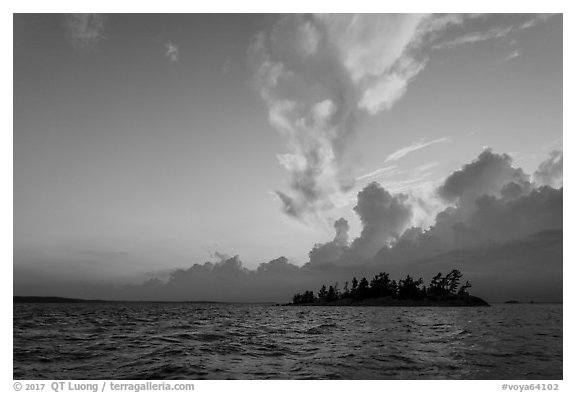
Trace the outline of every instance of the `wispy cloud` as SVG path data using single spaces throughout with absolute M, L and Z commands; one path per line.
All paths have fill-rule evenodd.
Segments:
M 387 179 L 382 183 L 389 189 L 395 192 L 400 191 L 412 191 L 423 187 L 427 187 L 433 183 L 429 178 L 434 174 L 430 171 L 440 164 L 437 162 L 430 162 L 410 169 L 399 169 L 397 165 L 390 165 L 376 169 L 363 175 L 356 177 L 356 180 L 364 182 L 383 178 Z M 354 202 L 354 195 L 358 192 L 351 196 L 350 202 Z
M 446 137 L 441 138 L 426 142 L 422 141 L 414 143 L 410 145 L 400 149 L 391 154 L 386 158 L 385 162 L 396 161 L 415 151 L 419 150 L 434 144 L 441 143 L 445 143 L 450 141 L 450 139 Z
M 287 139 L 288 153 L 279 156 L 280 163 L 290 174 L 290 193 L 278 192 L 285 212 L 301 220 L 311 213 L 330 210 L 336 204 L 336 200 L 353 185 L 353 181 L 344 174 L 342 168 L 346 149 L 360 121 L 367 116 L 391 109 L 406 93 L 408 84 L 425 66 L 427 58 L 414 56 L 411 49 L 421 34 L 417 27 L 430 16 L 422 15 L 363 14 L 359 15 L 338 14 L 309 16 L 291 15 L 280 18 L 271 32 L 258 34 L 252 46 L 251 55 L 254 60 L 256 85 L 269 110 L 269 121 Z
M 504 37 L 511 33 L 513 31 L 518 30 L 512 26 L 507 27 L 501 27 L 482 32 L 477 32 L 463 35 L 451 40 L 443 42 L 434 46 L 435 49 L 444 49 L 451 48 L 462 45 L 496 39 Z
M 177 62 L 179 59 L 179 47 L 171 42 L 168 42 L 164 44 L 165 51 L 165 55 L 169 60 L 172 63 Z
M 429 174 L 428 171 L 433 168 L 437 167 L 439 164 L 439 162 L 431 162 L 424 164 L 420 165 L 415 168 L 414 169 L 415 173 L 427 175 Z
M 379 168 L 363 175 L 356 177 L 356 180 L 360 181 L 361 180 L 373 179 L 383 175 L 386 174 L 396 173 L 396 165 L 391 165 L 385 167 Z
M 101 14 L 67 14 L 65 17 L 65 24 L 67 39 L 75 49 L 82 51 L 91 50 L 100 41 L 104 38 L 104 32 L 106 21 L 106 17 Z
M 532 18 L 527 21 L 520 26 L 520 30 L 530 28 L 537 25 L 545 22 L 553 16 L 556 14 L 536 14 L 532 16 Z
M 407 93 L 410 84 L 426 67 L 431 46 L 450 30 L 461 29 L 470 20 L 491 17 L 477 14 L 406 15 L 386 14 L 333 14 L 329 15 L 286 15 L 278 19 L 271 30 L 256 34 L 250 49 L 250 60 L 254 68 L 255 86 L 268 107 L 268 120 L 285 137 L 288 152 L 278 156 L 280 164 L 289 172 L 288 184 L 290 191 L 278 193 L 285 213 L 305 221 L 307 215 L 329 211 L 336 205 L 335 201 L 353 187 L 353 180 L 348 175 L 347 148 L 364 119 L 390 109 Z M 463 35 L 451 41 L 439 43 L 437 47 L 448 47 L 503 37 L 514 31 L 531 27 L 546 18 L 529 16 L 518 26 L 499 27 L 491 30 Z M 386 161 L 396 161 L 410 153 L 435 143 L 446 142 L 446 138 L 429 142 L 420 142 L 404 148 L 390 155 Z
M 514 50 L 514 51 L 501 60 L 500 63 L 503 63 L 518 57 L 520 56 L 520 52 L 518 50 Z
M 536 14 L 531 16 L 530 19 L 519 25 L 514 25 L 502 27 L 497 27 L 487 31 L 477 32 L 466 34 L 458 37 L 454 39 L 442 42 L 434 46 L 434 49 L 446 49 L 456 47 L 461 45 L 497 39 L 505 37 L 512 33 L 531 28 L 545 22 L 555 14 Z

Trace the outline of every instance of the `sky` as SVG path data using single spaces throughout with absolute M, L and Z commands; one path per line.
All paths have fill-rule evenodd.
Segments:
M 101 15 L 15 14 L 13 43 L 14 129 L 14 294 L 102 296 L 107 285 L 116 285 L 115 296 L 133 298 L 150 289 L 140 283 L 158 277 L 174 287 L 157 295 L 168 299 L 183 298 L 185 283 L 211 282 L 219 269 L 232 268 L 231 285 L 249 301 L 267 289 L 274 300 L 309 281 L 301 266 L 339 265 L 328 277 L 348 276 L 377 269 L 406 270 L 393 264 L 408 262 L 425 275 L 452 257 L 480 282 L 480 290 L 504 292 L 507 283 L 482 286 L 490 269 L 479 255 L 490 256 L 524 283 L 517 293 L 525 297 L 535 277 L 548 273 L 550 288 L 562 283 L 562 45 L 562 15 L 511 14 L 481 15 L 407 15 L 123 14 Z M 268 271 L 289 281 L 273 291 L 257 281 Z M 531 249 L 529 264 L 517 265 L 518 252 Z M 425 247 L 430 236 L 443 242 Z M 542 260 L 553 258 L 554 266 L 542 266 Z M 541 295 L 557 301 L 558 292 Z M 206 293 L 202 300 L 215 299 Z

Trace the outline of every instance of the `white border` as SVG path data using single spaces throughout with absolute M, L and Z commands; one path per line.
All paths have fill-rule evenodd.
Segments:
M 564 12 L 564 70 L 576 70 L 574 59 L 574 2 L 554 0 L 540 1 L 516 1 L 488 0 L 473 3 L 452 0 L 387 2 L 363 0 L 357 0 L 348 2 L 323 0 L 319 1 L 292 0 L 285 3 L 268 1 L 246 1 L 194 2 L 172 1 L 140 3 L 132 3 L 107 0 L 91 3 L 68 0 L 64 1 L 17 1 L 3 2 L 2 11 L 3 46 L 10 55 L 3 56 L 2 90 L 3 96 L 2 115 L 5 125 L 1 134 L 2 162 L 0 171 L 2 178 L 2 255 L 1 274 L 10 283 L 2 286 L 0 300 L 3 314 L 12 316 L 12 286 L 13 176 L 12 104 L 13 96 L 12 71 L 13 36 L 12 13 L 36 12 L 41 13 L 68 12 L 180 12 L 272 13 L 281 12 L 486 12 Z M 195 383 L 197 391 L 218 390 L 232 390 L 256 392 L 267 392 L 272 389 L 283 391 L 328 389 L 335 392 L 349 392 L 360 387 L 370 389 L 385 387 L 393 391 L 406 389 L 430 392 L 443 391 L 492 392 L 501 391 L 502 381 L 374 381 L 370 382 L 348 381 L 266 381 L 250 382 L 200 381 Z M 561 391 L 575 391 L 574 377 L 569 370 L 574 370 L 573 351 L 575 341 L 570 333 L 575 329 L 574 320 L 572 279 L 575 275 L 573 264 L 574 259 L 573 236 L 574 209 L 571 204 L 564 204 L 565 227 L 564 262 L 564 331 L 570 334 L 564 334 L 564 381 L 559 381 Z M 575 201 L 572 183 L 574 163 L 570 154 L 574 141 L 574 101 L 573 97 L 574 77 L 571 72 L 564 72 L 564 130 L 569 130 L 564 136 L 565 165 L 564 182 L 567 186 L 566 201 Z M 4 387 L 1 391 L 12 392 L 12 327 L 7 317 L 2 326 L 3 349 L 1 360 L 1 374 Z M 506 383 L 529 384 L 533 382 L 509 381 Z

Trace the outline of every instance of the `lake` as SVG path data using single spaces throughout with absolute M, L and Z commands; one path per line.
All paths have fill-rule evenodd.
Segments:
M 14 304 L 13 321 L 13 379 L 415 379 L 562 379 L 562 304 L 501 304 L 490 307 L 296 307 L 246 304 L 142 303 Z

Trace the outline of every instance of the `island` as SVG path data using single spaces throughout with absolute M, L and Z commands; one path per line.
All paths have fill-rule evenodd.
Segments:
M 338 283 L 329 286 L 323 285 L 315 296 L 313 290 L 295 294 L 290 305 L 297 306 L 379 306 L 434 307 L 466 307 L 489 306 L 487 302 L 480 298 L 469 294 L 468 290 L 472 285 L 467 281 L 460 286 L 462 274 L 459 270 L 455 269 L 444 276 L 440 273 L 433 277 L 427 288 L 424 284 L 422 278 L 416 280 L 409 275 L 399 281 L 391 280 L 389 274 L 382 272 L 374 276 L 370 282 L 364 277 L 359 280 L 354 277 L 350 284 L 346 280 L 342 292 L 338 287 Z
M 96 299 L 87 299 L 71 298 L 51 296 L 13 296 L 13 303 L 103 303 L 108 301 Z

